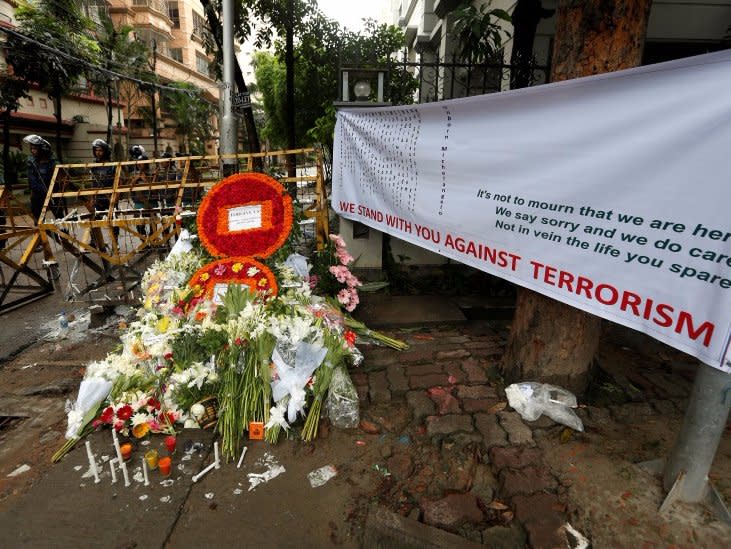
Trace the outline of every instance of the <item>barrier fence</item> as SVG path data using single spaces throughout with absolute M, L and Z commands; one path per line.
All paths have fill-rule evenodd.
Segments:
M 185 215 L 192 215 L 205 192 L 226 175 L 251 171 L 263 171 L 277 180 L 288 190 L 301 210 L 299 245 L 322 248 L 329 232 L 327 195 L 324 183 L 322 153 L 316 149 L 308 148 L 238 155 L 196 156 L 136 161 L 57 165 L 38 223 L 34 223 L 30 212 L 14 199 L 12 193 L 4 191 L 5 222 L 0 221 L 3 231 L 0 243 L 10 243 L 0 247 L 0 262 L 3 266 L 3 292 L 0 296 L 0 313 L 53 292 L 53 276 L 59 274 L 57 286 L 62 289 L 66 300 L 113 303 L 130 302 L 138 299 L 137 288 L 146 267 L 156 258 L 166 255 L 180 228 L 176 220 Z M 36 291 L 23 301 L 5 296 L 35 284 Z

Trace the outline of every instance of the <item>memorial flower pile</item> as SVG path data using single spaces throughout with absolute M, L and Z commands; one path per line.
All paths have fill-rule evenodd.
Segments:
M 289 230 L 291 205 L 287 194 L 270 184 L 263 190 L 230 192 L 214 187 L 208 199 L 208 213 L 199 211 L 198 230 L 204 245 L 215 247 L 205 250 L 188 239 L 175 247 L 167 259 L 154 263 L 142 279 L 143 300 L 135 318 L 121 335 L 121 350 L 87 366 L 82 387 L 93 388 L 93 397 L 69 406 L 69 442 L 56 453 L 54 460 L 60 459 L 77 440 L 95 428 L 111 428 L 124 437 L 141 438 L 151 433 L 174 433 L 176 429 L 215 425 L 225 458 L 235 457 L 246 432 L 263 431 L 265 440 L 275 444 L 282 434 L 298 431 L 301 438 L 308 441 L 316 437 L 321 414 L 335 371 L 349 380 L 348 368 L 359 365 L 363 358 L 356 346 L 356 330 L 367 331 L 364 326 L 349 327 L 350 318 L 341 311 L 340 305 L 348 311 L 356 307 L 358 279 L 347 269 L 353 260 L 340 237 L 332 235 L 328 261 L 334 262 L 327 270 L 342 287 L 329 294 L 319 295 L 312 289 L 308 260 L 295 254 L 283 261 L 266 264 L 249 256 L 225 256 L 228 247 L 249 253 L 258 248 L 237 242 L 232 233 L 245 240 L 249 230 L 268 251 L 282 239 L 271 227 Z M 260 209 L 251 205 L 261 198 L 264 202 Z M 279 191 L 282 203 L 270 198 Z M 210 232 L 227 234 L 226 238 L 211 236 Z M 215 402 L 214 418 L 207 412 Z M 348 290 L 347 298 L 338 295 L 341 290 Z M 220 210 L 227 211 L 225 224 Z M 217 220 L 214 228 L 204 226 Z

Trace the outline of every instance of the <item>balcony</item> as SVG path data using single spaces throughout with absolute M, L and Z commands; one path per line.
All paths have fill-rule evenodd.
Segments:
M 169 14 L 168 7 L 168 0 L 133 0 L 133 7 L 145 7 L 162 14 L 166 16 Z

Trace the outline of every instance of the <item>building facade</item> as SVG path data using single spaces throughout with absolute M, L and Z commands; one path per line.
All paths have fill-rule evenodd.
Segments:
M 145 43 L 150 50 L 149 69 L 157 75 L 158 83 L 164 86 L 172 82 L 186 82 L 202 90 L 199 100 L 207 101 L 217 114 L 219 99 L 219 85 L 209 70 L 209 57 L 205 54 L 204 35 L 206 28 L 203 8 L 199 0 L 92 0 L 83 3 L 85 12 L 98 25 L 103 11 L 109 14 L 115 26 L 128 25 L 133 28 L 131 38 Z M 138 84 L 117 79 L 113 87 L 113 142 L 117 159 L 126 159 L 126 151 L 131 144 L 143 145 L 151 158 L 154 154 L 188 152 L 185 140 L 176 131 L 176 121 L 161 108 L 159 91 L 155 91 L 156 124 L 151 116 L 153 99 L 151 91 L 140 92 Z M 80 78 L 76 89 L 62 100 L 63 122 L 61 136 L 65 162 L 85 162 L 91 160 L 90 142 L 98 138 L 107 139 L 107 103 L 104 97 L 95 94 L 84 78 Z M 32 86 L 28 97 L 20 100 L 21 108 L 12 114 L 9 142 L 12 150 L 29 152 L 22 142 L 23 135 L 34 133 L 42 136 L 55 146 L 56 122 L 53 103 L 46 93 Z M 0 0 L 0 25 L 12 29 L 16 27 L 15 11 L 17 3 L 11 0 Z M 207 142 L 201 154 L 215 154 L 217 150 L 217 120 L 214 116 L 211 120 L 214 138 Z M 0 78 L 7 74 L 4 56 L 0 56 Z

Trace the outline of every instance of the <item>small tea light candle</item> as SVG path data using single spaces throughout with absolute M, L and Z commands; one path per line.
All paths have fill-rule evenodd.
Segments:
M 166 456 L 158 459 L 158 466 L 160 473 L 164 476 L 168 476 L 171 471 L 171 458 Z
M 122 457 L 125 461 L 129 459 L 131 457 L 132 449 L 132 444 L 130 443 L 125 443 L 121 445 L 120 446 L 120 452 L 122 456 Z
M 154 471 L 158 466 L 159 455 L 157 449 L 151 449 L 146 452 L 144 458 L 149 469 Z
M 176 448 L 176 437 L 171 435 L 172 436 L 167 436 L 165 439 L 165 443 L 167 450 L 170 454 L 174 453 Z

